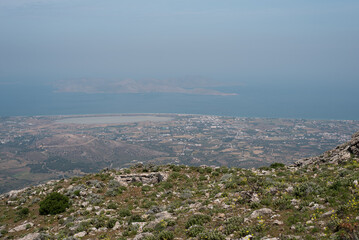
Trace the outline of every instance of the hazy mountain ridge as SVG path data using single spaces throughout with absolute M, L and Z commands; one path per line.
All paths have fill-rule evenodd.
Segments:
M 171 165 L 161 166 L 138 164 L 128 169 L 111 170 L 107 169 L 98 173 L 70 179 L 56 180 L 37 186 L 11 192 L 1 195 L 0 207 L 3 214 L 0 218 L 1 238 L 6 239 L 125 239 L 220 239 L 237 239 L 246 240 L 253 239 L 268 240 L 291 239 L 357 239 L 359 228 L 359 203 L 356 199 L 359 195 L 359 158 L 357 140 L 359 133 L 355 133 L 351 141 L 331 151 L 334 154 L 322 161 L 314 161 L 299 165 L 285 166 L 281 164 L 273 164 L 269 167 L 248 170 L 239 168 L 215 167 L 202 166 L 196 167 Z M 70 198 L 70 206 L 64 213 L 52 215 L 39 215 L 39 202 L 54 191 Z M 348 150 L 351 154 L 342 154 Z

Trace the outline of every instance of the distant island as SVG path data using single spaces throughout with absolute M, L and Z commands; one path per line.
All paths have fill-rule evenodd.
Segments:
M 153 80 L 149 81 L 143 80 L 136 80 L 130 79 L 115 81 L 105 81 L 98 79 L 94 80 L 84 79 L 79 80 L 63 81 L 55 85 L 56 91 L 61 92 L 91 93 L 179 93 L 183 94 L 206 95 L 229 96 L 239 95 L 236 93 L 228 93 L 213 89 L 210 88 L 213 87 L 222 85 L 208 80 L 188 79 L 182 81 L 166 80 Z

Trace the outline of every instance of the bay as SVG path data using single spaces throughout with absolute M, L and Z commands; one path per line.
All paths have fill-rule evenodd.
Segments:
M 0 116 L 60 115 L 85 114 L 128 113 L 175 113 L 221 115 L 226 116 L 282 118 L 326 119 L 359 120 L 358 99 L 355 89 L 342 86 L 304 86 L 270 85 L 256 84 L 241 86 L 234 86 L 215 88 L 224 92 L 234 92 L 238 94 L 234 96 L 195 95 L 174 93 L 102 94 L 70 93 L 56 92 L 53 87 L 45 85 L 15 84 L 2 84 L 0 88 Z

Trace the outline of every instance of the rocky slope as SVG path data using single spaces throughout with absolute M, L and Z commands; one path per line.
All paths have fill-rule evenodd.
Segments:
M 359 133 L 355 133 L 351 141 L 318 157 L 304 160 L 292 166 L 277 164 L 258 169 L 196 167 L 171 165 L 161 166 L 138 165 L 127 169 L 108 170 L 78 178 L 51 181 L 45 184 L 0 195 L 0 238 L 29 240 L 36 239 L 153 239 L 161 240 L 168 239 L 258 239 L 262 240 L 295 239 L 359 239 L 359 168 L 358 141 Z M 68 197 L 70 205 L 65 212 L 52 215 L 39 215 L 41 202 L 54 191 Z
M 307 158 L 300 160 L 295 163 L 296 166 L 301 166 L 318 164 L 323 163 L 330 163 L 337 164 L 345 162 L 354 158 L 358 158 L 359 156 L 359 132 L 356 132 L 352 137 L 351 141 L 350 141 L 339 146 L 332 150 L 330 150 L 319 156 Z

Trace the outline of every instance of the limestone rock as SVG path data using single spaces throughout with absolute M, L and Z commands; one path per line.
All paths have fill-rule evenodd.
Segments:
M 85 236 L 86 235 L 86 231 L 81 231 L 83 232 L 79 232 L 74 235 L 74 237 L 79 238 L 81 238 Z
M 116 230 L 120 229 L 121 225 L 117 220 L 116 222 L 113 228 L 111 229 Z
M 334 214 L 336 212 L 332 210 L 333 211 L 329 211 L 322 214 L 321 217 L 328 217 Z
M 19 240 L 36 240 L 40 237 L 40 233 L 32 233 L 28 234 L 23 237 L 18 239 Z
M 260 200 L 257 193 L 256 192 L 248 191 L 242 191 L 240 194 L 241 199 L 246 203 L 257 202 L 261 201 Z
M 34 224 L 31 222 L 26 222 L 26 221 L 22 224 L 17 226 L 9 231 L 10 232 L 16 232 L 25 230 L 29 227 L 28 226 L 32 227 Z
M 278 220 L 274 220 L 273 223 L 273 224 L 278 225 L 283 225 L 283 222 Z
M 169 212 L 165 211 L 163 212 L 162 212 L 155 214 L 156 219 L 161 220 L 168 219 L 172 219 L 173 217 Z
M 315 203 L 312 204 L 312 203 L 309 205 L 311 210 L 321 209 L 325 209 L 326 208 L 322 205 Z
M 154 235 L 152 233 L 144 232 L 146 233 L 141 233 L 137 235 L 132 239 L 135 240 L 140 240 L 146 237 L 150 237 Z
M 239 239 L 242 240 L 249 240 L 253 239 L 253 236 L 252 235 L 248 235 Z
M 115 177 L 115 180 L 119 182 L 122 185 L 126 186 L 130 183 L 135 182 L 140 182 L 144 184 L 154 184 L 167 180 L 168 177 L 167 174 L 163 173 L 141 173 L 139 174 L 134 174 L 120 175 Z
M 256 210 L 250 215 L 250 219 L 254 219 L 260 216 L 266 215 L 273 214 L 273 211 L 271 209 L 267 208 L 261 208 L 263 209 Z

